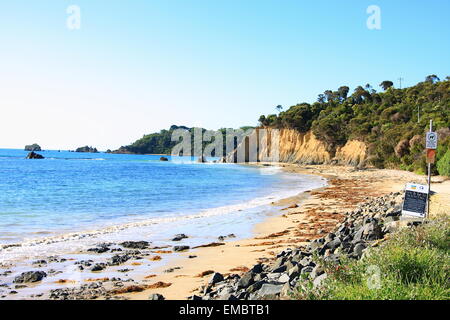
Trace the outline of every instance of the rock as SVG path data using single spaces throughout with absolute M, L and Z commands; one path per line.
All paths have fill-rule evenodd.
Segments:
M 278 278 L 278 282 L 284 283 L 288 283 L 291 280 L 288 274 L 285 273 L 283 274 Z
M 297 265 L 292 268 L 288 270 L 288 275 L 290 279 L 291 280 L 292 280 L 297 277 L 298 277 L 300 273 L 300 269 L 299 265 Z
M 158 160 L 163 161 L 165 162 L 170 160 L 166 157 L 160 157 L 161 158 Z
M 123 255 L 116 255 L 112 257 L 110 263 L 108 264 L 113 266 L 115 265 L 119 265 L 126 262 L 127 261 L 132 258 L 130 256 L 126 254 L 121 254 Z
M 363 228 L 363 233 L 364 239 L 366 239 L 370 241 L 375 240 L 382 238 L 382 233 L 381 226 L 374 220 L 373 220 L 370 222 L 365 224 Z
M 109 251 L 109 249 L 107 245 L 99 245 L 99 246 L 95 248 L 91 248 L 86 251 L 91 252 L 93 252 L 101 254 L 102 253 Z
M 283 286 L 281 291 L 280 294 L 281 297 L 288 297 L 292 291 L 289 282 L 286 282 Z
M 176 252 L 186 251 L 187 250 L 191 248 L 188 246 L 174 246 L 173 249 Z
M 43 156 L 32 151 L 33 152 L 31 152 L 27 155 L 26 159 L 46 159 Z
M 326 248 L 331 250 L 332 251 L 333 251 L 341 245 L 341 240 L 338 238 L 334 238 L 336 239 L 332 240 L 325 245 Z
M 120 245 L 126 248 L 135 249 L 145 249 L 149 247 L 150 243 L 146 241 L 126 241 L 121 243 L 120 244 Z
M 189 237 L 184 234 L 178 234 L 173 237 L 175 238 L 172 238 L 172 241 L 180 241 Z
M 16 283 L 23 283 L 36 282 L 40 281 L 45 277 L 48 275 L 45 272 L 41 271 L 27 271 L 29 272 L 25 272 L 15 278 L 13 282 Z
M 280 273 L 285 272 L 287 268 L 286 265 L 283 265 L 279 267 L 273 270 L 272 269 L 272 273 Z
M 250 271 L 248 272 L 247 272 L 241 277 L 236 286 L 237 290 L 248 287 L 254 283 L 254 274 Z
M 307 266 L 303 268 L 302 267 L 301 274 L 309 274 L 313 271 L 313 267 L 311 266 Z
M 30 145 L 26 145 L 24 149 L 26 151 L 32 151 L 30 152 L 37 151 L 42 151 L 40 146 L 39 145 L 35 143 L 35 144 Z
M 223 275 L 217 272 L 213 274 L 209 282 L 210 285 L 213 285 L 224 280 L 224 279 Z
M 310 272 L 310 277 L 313 279 L 323 274 L 324 272 L 323 268 L 318 265 L 316 265 L 313 269 L 311 273 Z
M 284 284 L 272 284 L 266 283 L 261 286 L 263 287 L 257 291 L 257 295 L 259 299 L 274 299 L 278 298 L 283 288 Z
M 316 288 L 320 287 L 323 283 L 323 281 L 327 278 L 327 274 L 325 273 L 322 274 L 314 279 L 313 283 L 313 287 Z
M 149 300 L 165 300 L 164 296 L 160 294 L 156 293 L 151 295 L 150 294 Z
M 257 264 L 253 266 L 251 270 L 254 273 L 259 273 L 263 272 L 263 268 L 261 264 Z
M 363 253 L 364 249 L 366 249 L 366 245 L 362 243 L 357 243 L 359 244 L 356 244 L 353 250 L 353 252 L 358 258 L 362 258 L 361 257 Z
M 106 268 L 106 264 L 104 263 L 98 263 L 94 265 L 91 269 L 91 271 L 95 272 L 104 270 Z
M 98 150 L 95 148 L 88 146 L 83 146 L 85 147 L 80 147 L 75 150 L 75 152 L 86 153 L 98 153 Z

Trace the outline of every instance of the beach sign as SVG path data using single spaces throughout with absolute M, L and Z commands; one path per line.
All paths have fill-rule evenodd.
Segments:
M 426 138 L 426 149 L 436 149 L 437 147 L 437 143 L 438 137 L 436 132 L 430 132 L 432 131 L 428 132 L 427 131 Z
M 421 218 L 425 217 L 428 199 L 429 187 L 426 185 L 415 184 L 411 183 L 407 183 L 405 190 L 404 200 L 403 205 L 402 211 L 402 215 L 412 216 Z

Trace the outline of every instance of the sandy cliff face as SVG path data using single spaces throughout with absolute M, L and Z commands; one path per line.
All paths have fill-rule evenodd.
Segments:
M 363 164 L 367 156 L 367 150 L 366 145 L 362 142 L 354 140 L 349 141 L 342 147 L 337 148 L 334 155 L 327 150 L 332 149 L 323 142 L 318 140 L 311 131 L 304 133 L 299 132 L 293 129 L 280 129 L 276 132 L 275 129 L 265 129 L 266 131 L 259 130 L 254 132 L 247 141 L 260 141 L 257 151 L 257 156 L 260 161 L 271 161 L 266 159 L 276 147 L 278 141 L 279 145 L 279 162 L 306 164 L 319 164 L 338 163 L 357 166 Z M 242 162 L 244 157 L 248 161 L 253 161 L 256 155 L 252 153 L 251 147 L 246 146 L 246 143 L 242 143 L 238 148 L 238 152 L 241 152 L 240 162 Z M 237 151 L 227 157 L 227 162 L 236 161 L 237 157 Z M 278 132 L 279 139 L 274 138 Z

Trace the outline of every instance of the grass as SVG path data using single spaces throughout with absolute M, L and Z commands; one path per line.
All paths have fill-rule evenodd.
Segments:
M 298 299 L 364 300 L 450 300 L 450 217 L 440 217 L 431 220 L 427 223 L 415 228 L 404 229 L 396 233 L 381 246 L 369 249 L 360 261 L 345 259 L 338 265 L 323 264 L 328 276 L 320 289 L 314 288 L 311 282 L 306 281 L 293 296 Z

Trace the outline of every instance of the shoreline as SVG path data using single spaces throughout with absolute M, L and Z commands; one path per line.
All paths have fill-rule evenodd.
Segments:
M 177 268 L 173 272 L 152 277 L 151 282 L 168 285 L 165 287 L 153 288 L 137 292 L 122 294 L 121 298 L 137 300 L 147 299 L 153 294 L 160 294 L 170 300 L 183 300 L 192 295 L 202 295 L 200 288 L 206 286 L 211 276 L 211 272 L 218 272 L 226 276 L 232 274 L 239 274 L 246 271 L 259 262 L 268 262 L 275 258 L 277 252 L 300 245 L 321 237 L 332 229 L 345 218 L 345 212 L 350 211 L 369 198 L 382 196 L 391 192 L 401 191 L 405 183 L 413 181 L 425 183 L 426 178 L 409 172 L 397 170 L 376 169 L 356 170 L 352 167 L 322 165 L 314 166 L 300 166 L 293 164 L 269 164 L 281 166 L 286 172 L 318 175 L 327 179 L 330 184 L 325 187 L 305 192 L 298 196 L 280 200 L 279 204 L 285 207 L 277 215 L 270 217 L 253 227 L 253 237 L 246 239 L 226 242 L 223 246 L 191 250 L 179 258 L 171 261 L 164 267 Z M 446 181 L 444 190 L 449 190 L 450 181 Z M 188 255 L 196 255 L 195 259 L 189 259 Z
M 139 270 L 139 276 L 126 280 L 111 278 L 99 278 L 79 279 L 79 285 L 83 286 L 83 290 L 72 292 L 72 299 L 120 299 L 147 300 L 153 294 L 158 293 L 171 300 L 184 300 L 193 295 L 203 295 L 199 288 L 208 283 L 212 272 L 219 272 L 225 276 L 244 272 L 259 262 L 270 262 L 275 258 L 277 253 L 288 248 L 294 248 L 321 237 L 332 229 L 345 218 L 345 212 L 351 211 L 367 199 L 380 196 L 393 191 L 401 191 L 406 182 L 425 182 L 426 178 L 409 172 L 394 170 L 380 170 L 376 169 L 356 170 L 352 167 L 319 165 L 309 166 L 301 166 L 293 164 L 277 163 L 264 164 L 260 163 L 250 165 L 283 167 L 283 171 L 293 174 L 303 174 L 319 176 L 327 179 L 327 186 L 299 193 L 295 196 L 272 202 L 274 212 L 252 227 L 252 237 L 233 241 L 228 238 L 224 241 L 210 243 L 181 253 L 172 253 L 171 249 L 157 248 L 149 248 L 151 253 L 140 253 L 139 259 L 144 259 L 144 264 L 136 262 L 130 264 L 131 260 L 119 265 L 124 269 L 135 265 Z M 450 181 L 434 185 L 445 191 L 432 197 L 440 200 L 433 211 L 439 210 L 441 204 L 450 203 Z M 68 291 L 74 290 L 70 279 L 60 279 Z M 143 266 L 147 260 L 158 261 L 157 266 Z M 103 258 L 99 254 L 93 264 L 98 264 Z M 102 290 L 92 293 L 92 284 Z M 165 247 L 169 248 L 173 245 L 183 245 L 183 240 Z M 49 299 L 47 295 L 38 295 L 34 298 Z M 14 299 L 14 295 L 10 294 L 1 298 Z M 53 298 L 60 299 L 66 297 L 57 295 Z

